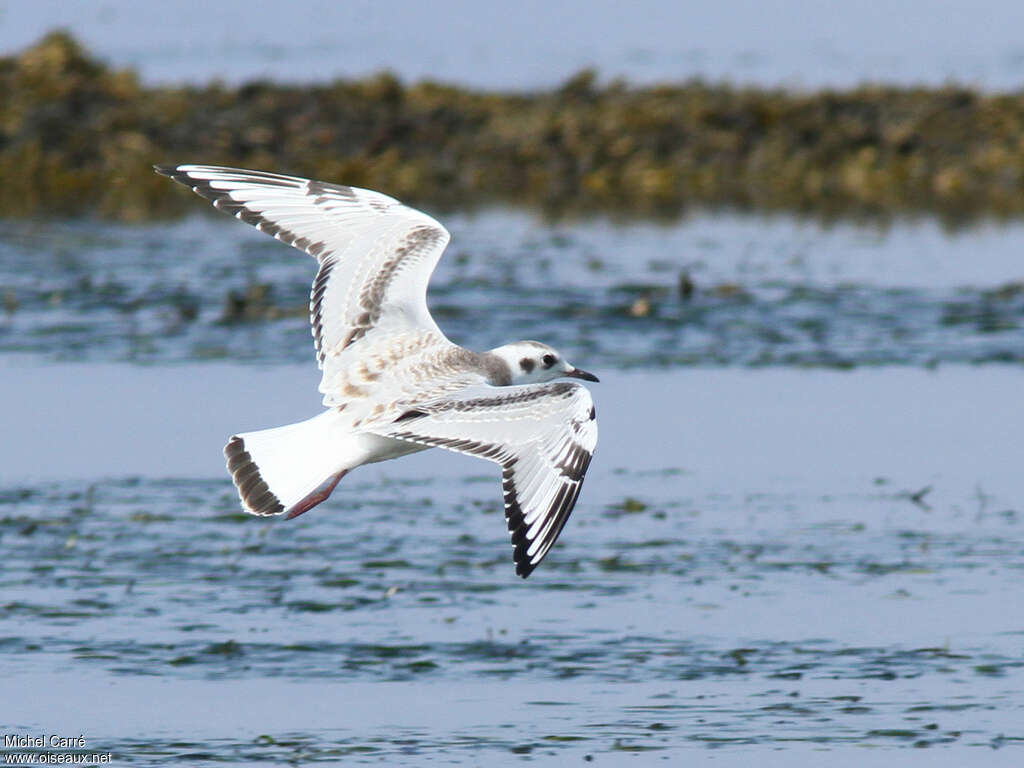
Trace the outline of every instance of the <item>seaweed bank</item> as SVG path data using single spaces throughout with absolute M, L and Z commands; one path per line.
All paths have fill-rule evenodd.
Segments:
M 618 81 L 600 85 L 592 71 L 582 71 L 555 90 L 526 93 L 481 92 L 432 82 L 405 84 L 390 74 L 305 87 L 253 81 L 235 88 L 215 82 L 203 87 L 143 87 L 133 71 L 110 69 L 64 32 L 53 33 L 25 51 L 0 60 L 0 216 L 89 215 L 133 221 L 182 213 L 190 200 L 150 172 L 151 163 L 171 160 L 234 164 L 319 177 L 387 191 L 410 202 L 452 208 L 492 204 L 526 205 L 553 211 L 589 211 L 644 215 L 672 214 L 691 206 L 805 213 L 829 217 L 931 212 L 953 220 L 1024 214 L 1024 92 L 988 93 L 952 85 L 938 89 L 877 86 L 810 92 L 735 87 L 696 81 L 641 89 Z

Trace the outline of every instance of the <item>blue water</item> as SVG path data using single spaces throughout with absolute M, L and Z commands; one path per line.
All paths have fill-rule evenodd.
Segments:
M 304 82 L 359 76 L 387 69 L 410 81 L 428 78 L 487 88 L 525 89 L 550 88 L 585 67 L 595 67 L 604 80 L 621 77 L 639 83 L 679 81 L 694 77 L 750 84 L 806 88 L 847 87 L 865 82 L 942 85 L 951 82 L 1012 91 L 1024 85 L 1024 49 L 1019 32 L 1024 26 L 1024 6 L 1012 0 L 892 0 L 886 3 L 728 0 L 684 4 L 655 0 L 625 4 L 602 0 L 553 3 L 536 0 L 504 5 L 454 0 L 427 3 L 389 0 L 340 2 L 251 3 L 240 0 L 159 2 L 152 0 L 105 0 L 93 4 L 42 0 L 0 2 L 0 50 L 8 52 L 27 46 L 54 27 L 67 27 L 102 57 L 118 66 L 136 68 L 148 82 L 207 82 L 214 78 L 237 82 L 259 77 Z
M 385 764 L 592 760 L 617 765 L 628 759 L 711 760 L 738 765 L 782 749 L 788 764 L 854 763 L 865 746 L 886 763 L 904 765 L 925 748 L 950 764 L 1020 751 L 1024 624 L 1014 606 L 1020 578 L 1020 368 L 1007 366 L 825 370 L 707 368 L 660 372 L 602 370 L 595 394 L 603 437 L 576 512 L 545 564 L 526 583 L 514 576 L 494 467 L 436 451 L 361 469 L 345 479 L 328 503 L 296 521 L 263 521 L 240 514 L 218 447 L 229 432 L 300 418 L 316 407 L 311 366 L 206 363 L 148 366 L 7 359 L 0 378 L 9 441 L 0 475 L 0 533 L 5 565 L 0 581 L 0 722 L 16 733 L 84 733 L 91 749 L 113 752 L 123 764 L 154 765 L 173 757 L 190 764 L 370 761 Z
M 592 366 L 638 368 L 689 365 L 850 367 L 863 365 L 1024 362 L 1024 286 L 1020 255 L 1024 250 L 1024 226 L 989 224 L 958 233 L 945 233 L 933 222 L 897 222 L 884 228 L 817 224 L 796 219 L 697 214 L 671 224 L 610 224 L 599 219 L 546 223 L 521 212 L 486 211 L 473 215 L 442 215 L 454 238 L 432 281 L 428 300 L 441 327 L 455 340 L 474 349 L 488 349 L 509 341 L 509 328 L 519 338 L 542 338 Z M 0 352 L 57 360 L 168 363 L 204 359 L 302 363 L 310 359 L 311 339 L 305 318 L 315 263 L 227 217 L 210 215 L 166 224 L 133 227 L 92 223 L 9 222 L 0 245 Z

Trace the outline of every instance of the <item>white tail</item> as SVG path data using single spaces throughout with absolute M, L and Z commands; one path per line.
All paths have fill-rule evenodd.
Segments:
M 228 469 L 238 490 L 244 508 L 252 514 L 264 516 L 286 513 L 293 518 L 326 499 L 350 466 L 343 464 L 348 451 L 344 450 L 346 438 L 351 439 L 350 431 L 338 410 L 331 409 L 305 421 L 275 428 L 239 434 L 232 437 L 224 450 Z

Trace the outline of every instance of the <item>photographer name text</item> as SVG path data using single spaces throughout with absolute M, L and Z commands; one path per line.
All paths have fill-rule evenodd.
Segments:
M 64 749 L 85 749 L 86 740 L 83 735 L 68 737 L 54 734 L 35 736 L 30 735 L 4 734 L 4 747 L 8 749 L 12 748 L 31 749 L 57 748 Z

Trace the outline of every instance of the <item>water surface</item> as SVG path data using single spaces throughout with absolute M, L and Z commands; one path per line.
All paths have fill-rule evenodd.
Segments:
M 602 436 L 577 509 L 547 561 L 525 583 L 514 575 L 495 466 L 434 450 L 352 472 L 326 504 L 295 521 L 265 521 L 241 514 L 220 450 L 231 433 L 307 419 L 320 408 L 305 306 L 314 262 L 224 216 L 132 227 L 82 222 L 6 222 L 0 239 L 0 510 L 0 721 L 13 733 L 85 735 L 89 751 L 113 751 L 121 764 L 448 763 L 704 761 L 728 765 L 861 765 L 866 754 L 887 764 L 1019 763 L 1024 734 L 1024 621 L 1020 614 L 1022 479 L 1022 227 L 990 224 L 951 233 L 928 221 L 825 226 L 796 219 L 696 214 L 669 224 L 539 220 L 517 212 L 443 216 L 454 237 L 430 290 L 430 304 L 443 330 L 479 350 L 522 336 L 549 340 L 603 380 L 592 387 Z
M 452 0 L 424 3 L 384 0 L 337 3 L 317 0 L 280 5 L 224 0 L 213 5 L 197 0 L 161 3 L 150 0 L 109 0 L 90 4 L 40 0 L 32 3 L 0 3 L 0 42 L 6 52 L 27 46 L 54 27 L 67 28 L 114 65 L 136 67 L 146 81 L 170 83 L 266 78 L 313 83 L 388 69 L 412 81 L 427 78 L 486 88 L 521 89 L 551 88 L 584 67 L 596 67 L 604 78 L 624 77 L 640 83 L 679 81 L 694 77 L 759 85 L 807 88 L 854 86 L 866 81 L 939 86 L 951 81 L 994 89 L 1018 89 L 1024 81 L 1024 52 L 1018 32 L 1024 25 L 1024 7 L 1010 0 L 893 0 L 882 6 L 866 2 L 816 3 L 799 0 L 725 0 L 715 3 L 680 3 L 646 0 L 625 5 L 607 0 L 553 3 L 530 0 L 496 10 L 491 4 Z
M 523 213 L 492 211 L 471 215 L 440 215 L 454 237 L 431 283 L 428 301 L 440 326 L 453 339 L 476 350 L 495 347 L 515 337 L 543 339 L 596 367 L 656 367 L 702 365 L 853 367 L 859 365 L 1024 362 L 1020 333 L 1024 323 L 1024 228 L 1019 224 L 985 224 L 950 234 L 931 221 L 897 221 L 887 226 L 823 225 L 794 218 L 700 214 L 663 224 L 581 220 L 552 224 Z M 315 268 L 313 260 L 227 217 L 209 215 L 173 223 L 135 227 L 89 223 L 8 222 L 0 244 L 0 351 L 47 359 L 163 363 L 203 359 L 304 362 L 312 358 L 306 306 Z
M 8 456 L 0 483 L 0 538 L 5 554 L 0 611 L 0 675 L 6 691 L 0 719 L 21 733 L 68 727 L 134 765 L 154 764 L 170 756 L 193 762 L 480 762 L 591 758 L 611 764 L 646 752 L 675 761 L 707 749 L 736 765 L 772 749 L 794 749 L 793 760 L 849 759 L 863 747 L 953 749 L 965 760 L 1021 745 L 1024 622 L 1013 606 L 1021 576 L 1020 369 L 1004 367 L 835 371 L 748 370 L 612 373 L 595 390 L 603 437 L 578 508 L 550 557 L 526 583 L 514 577 L 495 469 L 484 463 L 435 451 L 353 472 L 326 505 L 293 522 L 257 520 L 240 513 L 211 435 L 308 408 L 309 388 L 300 369 L 211 364 L 156 368 L 8 363 L 0 380 L 3 400 L 23 404 L 8 430 L 22 450 Z M 75 442 L 37 440 L 35 414 L 47 412 Z M 79 384 L 57 403 L 46 380 Z M 92 691 L 88 703 L 67 698 L 68 689 Z M 213 403 L 196 404 L 201 381 Z M 226 396 L 244 380 L 245 398 Z

